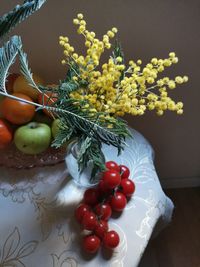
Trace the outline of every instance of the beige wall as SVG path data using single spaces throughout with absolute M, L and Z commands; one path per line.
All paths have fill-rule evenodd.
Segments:
M 200 110 L 199 106 L 200 92 L 200 0 L 103 0 L 99 1 L 91 0 L 49 0 L 40 12 L 31 17 L 25 24 L 22 24 L 14 31 L 22 35 L 26 51 L 28 52 L 30 61 L 33 71 L 39 73 L 49 82 L 54 82 L 58 79 L 63 77 L 65 71 L 60 64 L 60 59 L 62 55 L 61 49 L 58 45 L 58 36 L 64 34 L 71 36 L 71 40 L 77 48 L 81 49 L 80 39 L 77 39 L 75 32 L 71 22 L 77 12 L 83 12 L 87 19 L 89 27 L 93 27 L 96 32 L 100 35 L 115 24 L 119 29 L 119 37 L 123 46 L 127 59 L 132 58 L 141 58 L 146 62 L 152 57 L 156 56 L 161 57 L 167 56 L 169 51 L 176 51 L 180 59 L 180 63 L 171 69 L 170 75 L 174 76 L 177 74 L 187 74 L 190 78 L 190 82 L 186 85 L 180 87 L 174 92 L 174 97 L 184 101 L 185 105 L 185 114 L 181 117 L 168 112 L 165 116 L 161 118 L 152 113 L 142 117 L 128 117 L 128 121 L 133 127 L 141 132 L 152 144 L 156 152 L 156 166 L 161 179 L 172 178 L 196 177 L 200 176 L 200 122 L 199 118 Z M 0 13 L 2 14 L 16 4 L 23 1 L 9 0 L 0 0 Z

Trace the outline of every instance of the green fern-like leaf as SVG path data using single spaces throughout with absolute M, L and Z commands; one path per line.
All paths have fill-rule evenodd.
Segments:
M 91 176 L 91 180 L 95 178 L 96 174 L 100 171 L 104 171 L 105 169 L 105 158 L 101 150 L 101 142 L 96 141 L 98 140 L 93 140 L 93 138 L 89 137 L 83 135 L 79 140 L 78 145 L 79 149 L 78 152 L 78 157 L 77 159 L 79 167 L 79 170 L 82 171 L 87 167 L 88 163 L 88 162 L 92 162 L 93 168 Z
M 105 163 L 105 157 L 101 149 L 102 148 L 102 144 L 101 143 L 93 142 L 90 148 L 89 155 L 90 155 L 90 159 L 93 163 L 93 167 L 91 175 L 91 180 L 95 179 L 96 175 L 97 174 L 106 170 Z
M 21 47 L 21 41 L 20 37 L 16 36 L 14 36 L 1 48 L 0 49 L 0 91 L 6 93 L 6 79 L 8 75 L 9 71 L 10 68 L 15 61 L 16 57 L 17 56 L 19 47 Z
M 50 106 L 45 106 L 45 108 L 53 112 L 59 117 L 61 117 L 64 123 L 68 128 L 73 129 L 76 134 L 80 133 L 82 135 L 93 138 L 93 139 L 98 140 L 109 145 L 112 145 L 118 148 L 120 153 L 123 148 L 125 144 L 125 138 L 130 135 L 127 129 L 127 125 L 124 121 L 114 118 L 109 118 L 104 121 L 98 117 L 103 113 L 97 113 L 91 114 L 88 110 L 84 110 L 82 101 L 80 100 L 69 98 L 62 98 L 58 95 L 59 99 L 54 103 Z M 112 129 L 108 126 L 112 124 Z
M 124 55 L 121 44 L 120 45 L 119 41 L 116 40 L 115 45 L 114 43 L 114 48 L 112 53 L 112 57 L 115 63 L 116 62 L 117 64 L 116 59 L 117 57 L 121 57 L 122 58 L 122 62 L 119 64 L 124 64 Z M 120 81 L 124 79 L 125 75 L 125 71 L 122 71 L 120 79 Z
M 79 67 L 76 62 L 71 62 L 70 64 L 70 68 L 68 69 L 67 74 L 65 79 L 60 85 L 60 91 L 65 94 L 64 96 L 68 98 L 70 97 L 70 93 L 79 89 L 80 88 L 85 87 L 89 84 L 86 81 L 78 79 L 79 80 L 75 81 L 72 79 L 79 76 Z
M 79 75 L 79 67 L 77 63 L 73 61 L 71 62 L 70 63 L 70 68 L 68 69 L 66 77 L 64 81 L 67 82 L 71 81 L 75 75 L 76 76 Z
M 31 0 L 27 1 L 27 0 L 21 5 L 17 5 L 13 10 L 8 13 L 4 15 L 0 18 L 0 38 L 1 38 L 7 34 L 17 25 L 23 21 L 35 12 L 40 9 L 42 5 L 47 1 L 45 0 Z
M 63 145 L 67 143 L 73 136 L 74 138 L 74 128 L 72 128 L 68 127 L 68 126 L 65 122 L 61 116 L 59 119 L 59 130 L 52 144 L 52 147 L 59 148 Z
M 29 84 L 31 86 L 39 91 L 40 91 L 39 87 L 36 84 L 33 79 L 33 75 L 30 68 L 29 67 L 28 63 L 27 54 L 23 52 L 22 47 L 23 46 L 19 47 L 19 55 L 21 71 L 24 76 Z
M 65 81 L 67 82 L 62 83 L 60 87 L 60 92 L 61 92 L 65 94 L 65 96 L 69 97 L 69 94 L 74 91 L 75 91 L 79 88 L 79 84 L 74 82 L 75 81 L 67 81 L 69 82 Z
M 73 128 L 69 129 L 71 128 L 66 128 L 64 129 L 60 129 L 54 140 L 52 144 L 52 147 L 59 148 L 63 145 L 67 143 L 67 141 L 68 141 L 72 138 L 74 133 Z
M 108 119 L 104 122 L 98 119 L 98 118 L 101 113 L 90 114 L 88 111 L 84 111 L 81 104 L 77 99 L 73 99 L 62 99 L 60 102 L 55 104 L 59 106 L 59 108 L 55 108 L 55 112 L 62 115 L 66 123 L 70 127 L 75 127 L 79 131 L 91 137 L 96 136 L 96 138 L 109 145 L 112 145 L 119 148 L 119 152 L 125 145 L 124 139 L 129 135 L 125 122 L 117 119 Z M 107 127 L 110 124 L 112 124 L 112 128 Z
M 122 63 L 124 63 L 124 54 L 120 43 L 118 43 L 120 42 L 116 40 L 114 46 L 113 53 L 112 51 L 112 56 L 115 60 L 117 57 L 121 57 L 122 59 Z
M 81 170 L 81 171 L 87 166 L 89 159 L 88 154 L 88 150 L 92 143 L 92 138 L 90 137 L 85 136 L 85 137 L 80 138 L 78 145 L 79 147 L 78 159 L 76 160 L 78 160 L 79 170 Z

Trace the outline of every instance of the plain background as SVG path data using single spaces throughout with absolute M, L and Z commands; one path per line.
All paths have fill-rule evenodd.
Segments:
M 71 22 L 78 12 L 84 13 L 89 29 L 93 29 L 99 37 L 115 25 L 119 30 L 118 36 L 123 47 L 127 60 L 141 58 L 145 64 L 153 57 L 167 57 L 170 51 L 175 51 L 180 59 L 179 64 L 175 65 L 166 73 L 173 77 L 177 75 L 188 75 L 190 79 L 188 83 L 177 88 L 171 95 L 177 100 L 185 102 L 184 116 L 178 116 L 174 113 L 167 112 L 164 117 L 158 117 L 152 111 L 142 117 L 127 117 L 129 124 L 144 135 L 151 143 L 156 153 L 156 168 L 162 181 L 176 178 L 180 178 L 180 184 L 183 178 L 200 177 L 200 123 L 199 119 L 200 107 L 200 0 L 194 0 L 100 0 L 48 0 L 42 9 L 16 28 L 14 32 L 22 36 L 25 50 L 29 56 L 29 62 L 33 71 L 43 77 L 47 83 L 54 83 L 63 78 L 66 70 L 60 63 L 62 56 L 62 50 L 58 43 L 59 34 L 69 36 L 73 45 L 80 51 L 83 47 L 83 39 L 77 38 L 76 29 Z M 7 0 L 0 0 L 0 16 L 18 4 L 23 1 Z

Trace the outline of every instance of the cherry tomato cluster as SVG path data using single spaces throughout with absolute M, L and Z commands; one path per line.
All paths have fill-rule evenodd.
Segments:
M 107 161 L 106 164 L 106 171 L 102 173 L 102 177 L 97 187 L 87 189 L 84 194 L 83 200 L 80 205 L 76 208 L 75 213 L 75 218 L 85 231 L 86 229 L 92 233 L 84 237 L 83 242 L 83 247 L 85 251 L 89 253 L 93 253 L 97 252 L 102 242 L 103 246 L 109 249 L 113 249 L 117 247 L 120 241 L 120 238 L 117 232 L 112 230 L 109 230 L 108 221 L 111 216 L 113 212 L 122 212 L 126 205 L 128 200 L 133 194 L 135 190 L 135 185 L 133 181 L 129 179 L 130 171 L 125 165 L 119 165 L 113 161 Z

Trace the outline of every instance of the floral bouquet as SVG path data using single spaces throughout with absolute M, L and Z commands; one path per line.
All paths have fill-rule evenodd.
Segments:
M 57 85 L 45 85 L 42 79 L 33 74 L 28 64 L 27 54 L 23 51 L 22 39 L 18 36 L 13 36 L 7 42 L 3 39 L 14 27 L 36 11 L 47 1 L 43 0 L 25 0 L 23 4 L 17 6 L 10 12 L 0 18 L 0 37 L 3 45 L 0 52 L 0 164 L 4 164 L 4 158 L 18 160 L 23 165 L 24 158 L 29 158 L 32 166 L 38 166 L 42 161 L 58 162 L 60 158 L 64 158 L 69 148 L 74 148 L 69 152 L 74 154 L 81 174 L 90 164 L 92 168 L 89 178 L 90 182 L 100 178 L 96 187 L 88 189 L 84 192 L 82 201 L 75 211 L 76 220 L 81 224 L 83 229 L 88 230 L 91 234 L 84 237 L 83 245 L 85 250 L 90 253 L 97 252 L 102 242 L 106 248 L 113 249 L 118 246 L 120 239 L 116 231 L 108 231 L 108 220 L 113 212 L 122 212 L 135 190 L 135 184 L 129 177 L 130 171 L 126 166 L 110 161 L 106 162 L 102 149 L 103 143 L 117 148 L 119 155 L 126 145 L 126 138 L 131 137 L 126 121 L 121 118 L 126 114 L 130 114 L 134 116 L 141 116 L 148 110 L 154 110 L 160 117 L 167 109 L 181 115 L 183 111 L 183 103 L 174 101 L 170 96 L 170 91 L 175 89 L 177 85 L 182 84 L 188 81 L 188 76 L 177 76 L 172 79 L 163 75 L 165 69 L 179 62 L 175 52 L 170 53 L 166 59 L 152 58 L 148 64 L 142 65 L 142 60 L 132 60 L 126 63 L 120 43 L 116 40 L 111 44 L 118 31 L 115 27 L 108 31 L 101 39 L 97 38 L 95 32 L 89 30 L 83 14 L 78 14 L 73 22 L 77 27 L 77 33 L 82 35 L 85 49 L 82 55 L 77 53 L 71 44 L 68 37 L 60 36 L 59 43 L 64 51 L 63 65 L 66 69 L 66 76 Z M 21 68 L 21 74 L 9 74 L 9 70 L 18 56 Z M 107 61 L 103 62 L 102 56 L 105 52 L 110 52 Z M 9 147 L 15 147 L 15 152 Z
M 66 69 L 66 77 L 55 86 L 50 85 L 46 86 L 33 75 L 28 65 L 27 56 L 23 50 L 22 42 L 20 36 L 14 36 L 4 43 L 0 51 L 0 80 L 1 110 L 2 116 L 0 128 L 0 148 L 4 148 L 14 140 L 14 144 L 20 152 L 33 155 L 41 153 L 51 146 L 57 148 L 64 147 L 72 140 L 76 139 L 77 155 L 77 161 L 81 173 L 87 166 L 90 161 L 94 167 L 90 178 L 94 178 L 97 173 L 105 170 L 105 160 L 102 151 L 102 143 L 115 146 L 120 154 L 126 144 L 126 138 L 130 136 L 126 121 L 122 120 L 123 116 L 128 113 L 134 116 L 141 116 L 148 110 L 154 110 L 160 117 L 167 110 L 174 111 L 178 114 L 183 114 L 183 102 L 176 103 L 168 94 L 178 85 L 189 81 L 187 76 L 178 76 L 173 79 L 162 75 L 166 68 L 178 63 L 178 58 L 174 52 L 169 53 L 169 57 L 165 59 L 152 58 L 150 62 L 142 67 L 142 60 L 131 60 L 126 64 L 121 46 L 118 41 L 111 42 L 117 34 L 117 28 L 112 28 L 99 40 L 95 33 L 89 30 L 82 14 L 78 14 L 73 22 L 78 28 L 77 33 L 82 35 L 86 50 L 83 55 L 79 55 L 69 41 L 68 37 L 60 37 L 59 44 L 63 47 L 64 55 L 62 63 Z M 22 4 L 0 18 L 0 36 L 2 40 L 15 26 L 41 7 L 46 1 L 26 1 Z M 16 77 L 12 90 L 8 90 L 6 83 L 9 78 L 9 70 L 19 55 L 22 75 Z M 39 127 L 34 115 L 43 112 L 54 126 L 44 125 L 35 135 L 41 136 L 42 144 L 37 145 L 32 132 Z M 102 62 L 101 56 L 107 49 L 110 53 L 107 62 Z M 9 124 L 14 125 L 14 132 L 9 130 Z M 24 132 L 31 129 L 30 138 Z

